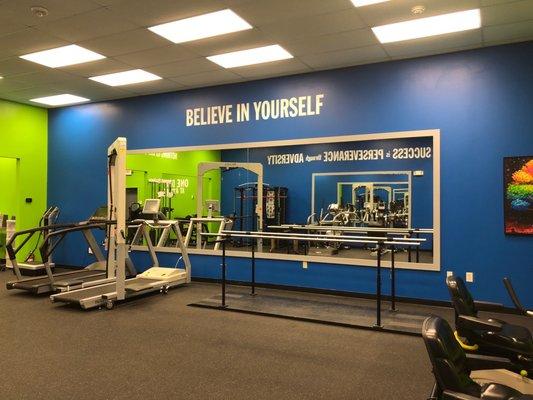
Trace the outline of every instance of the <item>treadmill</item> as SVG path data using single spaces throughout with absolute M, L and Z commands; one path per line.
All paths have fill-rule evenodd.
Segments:
M 177 221 L 137 220 L 130 223 L 129 227 L 137 228 L 132 243 L 138 243 L 142 236 L 148 248 L 152 263 L 152 267 L 133 278 L 127 279 L 123 282 L 125 298 L 129 298 L 151 292 L 159 291 L 165 295 L 170 288 L 191 282 L 191 265 L 179 226 Z M 79 305 L 83 309 L 87 309 L 104 306 L 109 309 L 113 308 L 116 301 L 121 300 L 118 295 L 118 278 L 112 278 L 107 280 L 103 280 L 102 284 L 49 296 L 52 302 L 59 302 Z M 150 229 L 162 227 L 170 227 L 176 236 L 177 240 L 176 246 L 180 248 L 185 268 L 169 267 L 160 267 L 157 256 L 150 234 Z M 145 214 L 157 215 L 153 210 L 159 211 L 160 199 L 147 199 L 143 210 Z M 133 265 L 127 253 L 125 259 L 126 266 Z M 120 267 L 113 259 L 113 265 Z M 114 253 L 109 251 L 107 256 Z M 131 251 L 131 246 L 127 251 Z
M 30 260 L 33 258 L 34 254 L 37 249 L 37 244 L 36 247 L 29 253 L 24 262 L 19 262 L 18 266 L 22 274 L 28 276 L 35 276 L 42 275 L 46 274 L 44 262 L 35 260 Z M 39 227 L 44 226 L 50 227 L 54 225 L 59 215 L 59 208 L 55 206 L 52 206 L 44 213 L 39 223 Z M 36 240 L 38 245 L 39 240 L 41 236 L 46 236 L 49 231 L 47 228 L 39 233 L 39 238 Z M 49 260 L 51 269 L 55 266 L 51 261 L 51 257 Z M 11 266 L 8 268 L 12 268 Z
M 106 207 L 99 207 L 89 220 L 77 223 L 44 226 L 16 232 L 5 246 L 17 279 L 6 283 L 6 287 L 9 291 L 14 289 L 27 291 L 33 294 L 39 294 L 76 289 L 82 287 L 90 282 L 100 280 L 106 276 L 106 260 L 92 233 L 92 229 L 104 229 L 108 225 L 103 218 L 106 214 Z M 92 263 L 83 269 L 53 274 L 49 256 L 66 234 L 74 231 L 81 231 L 96 261 Z M 23 278 L 20 266 L 16 258 L 18 252 L 26 245 L 34 234 L 48 232 L 41 247 L 41 253 L 46 272 L 46 276 Z M 24 239 L 17 247 L 14 242 L 19 237 Z M 51 242 L 56 235 L 60 239 L 53 242 Z M 63 232 L 59 236 L 54 234 L 57 232 Z

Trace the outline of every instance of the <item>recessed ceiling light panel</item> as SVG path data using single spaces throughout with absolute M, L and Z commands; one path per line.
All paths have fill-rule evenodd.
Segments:
M 61 67 L 65 66 L 78 64 L 106 58 L 105 56 L 89 50 L 77 45 L 69 45 L 61 47 L 20 56 L 20 58 L 40 64 L 53 68 Z
M 372 28 L 373 32 L 381 43 L 388 43 L 414 39 L 480 28 L 481 24 L 481 18 L 479 8 L 470 10 L 446 14 L 385 25 Z
M 206 57 L 211 61 L 225 68 L 231 68 L 269 62 L 293 58 L 293 56 L 279 45 L 272 45 L 239 51 Z
M 148 28 L 151 31 L 175 43 L 182 43 L 244 30 L 252 29 L 251 25 L 231 10 L 226 8 L 225 10 L 214 12 L 159 25 Z
M 147 82 L 162 79 L 162 78 L 154 74 L 148 72 L 141 69 L 137 69 L 133 70 L 125 71 L 121 72 L 103 75 L 93 77 L 89 78 L 89 79 L 111 86 L 120 86 L 144 82 Z
M 374 4 L 390 1 L 388 0 L 351 0 L 355 7 L 361 7 Z
M 31 99 L 30 101 L 47 105 L 54 106 L 59 106 L 64 105 L 75 104 L 90 101 L 90 99 L 74 95 L 68 94 L 60 94 L 62 95 L 57 95 L 45 97 Z

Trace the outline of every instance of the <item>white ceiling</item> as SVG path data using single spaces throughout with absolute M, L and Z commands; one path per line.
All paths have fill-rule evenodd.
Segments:
M 293 74 L 460 50 L 533 39 L 533 0 L 396 0 L 355 9 L 350 0 L 0 0 L 0 77 L 0 98 L 26 103 L 32 98 L 64 93 L 79 95 L 96 101 Z M 381 45 L 372 33 L 370 27 L 414 18 L 410 11 L 412 6 L 425 4 L 427 16 L 481 7 L 483 29 L 409 41 Z M 229 7 L 251 24 L 254 29 L 181 44 L 174 44 L 149 31 L 146 27 Z M 294 59 L 227 70 L 207 60 L 204 56 L 278 43 L 294 55 Z M 72 42 L 107 56 L 104 60 L 62 68 L 52 69 L 18 58 L 24 54 L 66 45 Z M 123 71 L 133 68 L 142 68 L 165 78 L 158 81 L 112 88 L 87 79 L 91 76 Z M 50 15 L 38 19 L 29 9 L 36 5 L 47 7 Z

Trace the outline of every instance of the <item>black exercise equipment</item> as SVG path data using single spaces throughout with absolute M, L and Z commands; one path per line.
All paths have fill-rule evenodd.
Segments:
M 470 378 L 470 374 L 474 370 L 505 369 L 512 365 L 511 361 L 505 358 L 466 354 L 454 338 L 454 334 L 450 326 L 443 318 L 432 316 L 423 321 L 422 334 L 432 366 L 435 382 L 432 392 L 428 400 L 473 400 L 477 399 L 496 400 L 532 400 L 533 396 L 523 394 L 507 386 L 497 383 L 487 383 L 480 385 Z
M 459 277 L 449 276 L 446 280 L 447 285 L 455 312 L 456 339 L 465 338 L 466 342 L 460 342 L 464 349 L 484 354 L 506 357 L 512 360 L 517 366 L 513 369 L 519 372 L 526 371 L 528 375 L 533 376 L 533 341 L 531 333 L 526 327 L 509 324 L 501 320 L 490 318 L 486 320 L 478 317 L 478 311 L 475 305 L 484 303 L 474 301 L 463 280 Z
M 533 310 L 529 310 L 523 307 L 517 296 L 515 291 L 509 278 L 505 277 L 503 280 L 504 284 L 513 303 L 518 311 L 522 314 L 528 316 L 533 317 Z

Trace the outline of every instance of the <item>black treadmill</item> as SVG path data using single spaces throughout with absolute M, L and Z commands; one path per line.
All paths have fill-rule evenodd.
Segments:
M 15 289 L 28 291 L 33 294 L 49 293 L 60 290 L 64 291 L 79 288 L 85 283 L 102 279 L 106 277 L 106 260 L 92 232 L 93 229 L 106 229 L 111 222 L 107 221 L 107 207 L 99 207 L 89 220 L 77 223 L 52 225 L 19 231 L 14 234 L 6 245 L 6 250 L 13 267 L 13 271 L 18 279 L 6 283 L 6 288 L 10 290 Z M 62 240 L 66 234 L 78 231 L 82 233 L 96 260 L 83 269 L 53 274 L 49 264 L 45 261 L 46 276 L 23 278 L 16 258 L 17 254 L 31 238 L 36 233 L 48 232 L 41 247 L 41 255 L 43 260 L 48 260 L 50 255 Z M 15 247 L 16 238 L 22 238 L 21 243 Z M 59 230 L 63 233 L 58 236 L 53 233 Z

